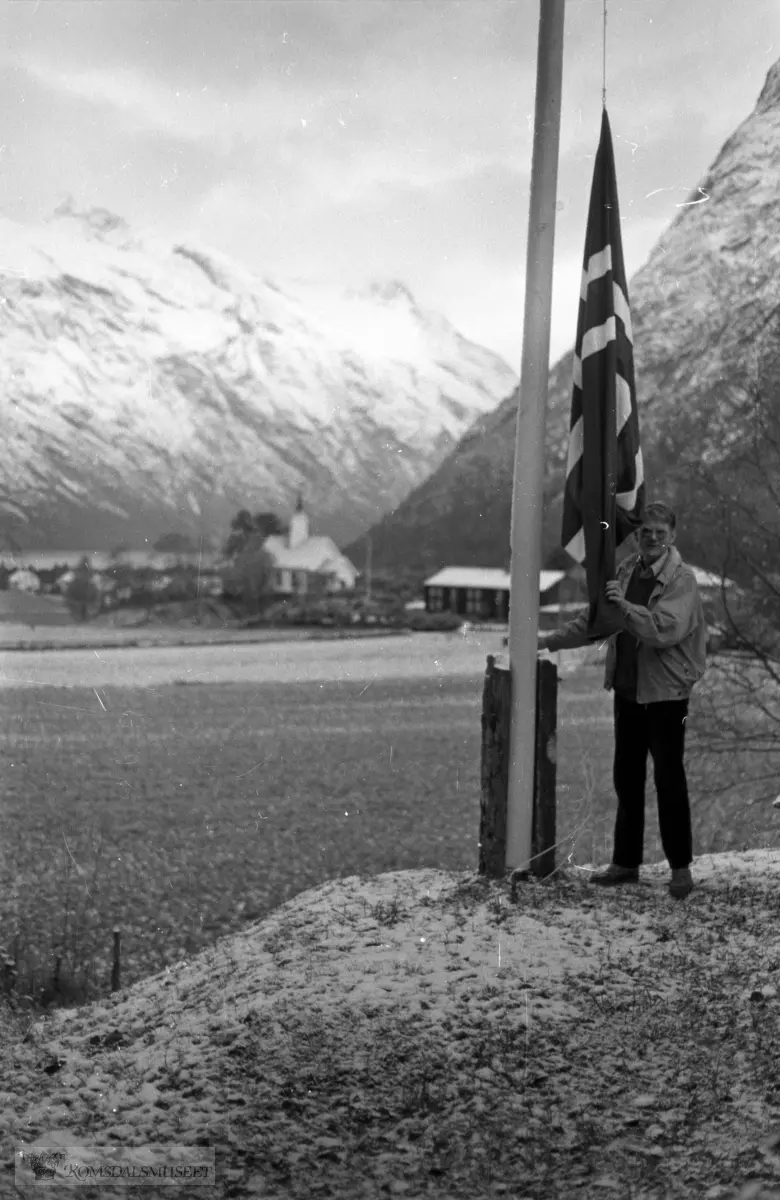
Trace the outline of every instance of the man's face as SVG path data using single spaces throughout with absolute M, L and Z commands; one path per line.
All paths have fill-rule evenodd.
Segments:
M 676 532 L 671 530 L 669 526 L 662 521 L 650 518 L 639 529 L 639 547 L 643 561 L 648 564 L 652 564 L 659 560 L 665 554 L 668 547 L 674 543 Z

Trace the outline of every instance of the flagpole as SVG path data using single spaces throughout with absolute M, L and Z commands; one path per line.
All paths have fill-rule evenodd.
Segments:
M 531 859 L 534 775 L 538 614 L 540 589 L 543 474 L 548 379 L 563 50 L 565 0 L 540 0 L 534 133 L 527 248 L 523 340 L 515 450 L 511 528 L 510 612 L 508 645 L 511 680 L 511 708 L 505 868 L 526 869 Z

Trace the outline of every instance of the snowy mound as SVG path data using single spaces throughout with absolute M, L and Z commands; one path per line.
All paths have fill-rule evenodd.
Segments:
M 697 888 L 682 904 L 667 896 L 665 866 L 644 867 L 641 885 L 605 893 L 587 886 L 587 868 L 566 871 L 552 881 L 520 883 L 513 899 L 506 885 L 431 869 L 343 879 L 305 892 L 247 930 L 108 1001 L 39 1020 L 24 1042 L 4 1046 L 6 1093 L 0 1093 L 3 1177 L 9 1179 L 14 1147 L 37 1142 L 66 1146 L 212 1145 L 217 1148 L 218 1195 L 303 1195 L 314 1171 L 329 1179 L 334 1196 L 382 1196 L 389 1181 L 447 1175 L 470 1183 L 485 1150 L 477 1137 L 470 1152 L 465 1145 L 498 1108 L 518 1133 L 492 1152 L 498 1179 L 504 1158 L 516 1175 L 525 1160 L 527 1128 L 540 1140 L 553 1120 L 559 1165 L 574 1197 L 602 1194 L 572 1173 L 581 1139 L 576 1114 L 593 1106 L 590 1088 L 608 1087 L 596 1103 L 609 1151 L 598 1170 L 606 1176 L 619 1151 L 662 1154 L 667 1169 L 683 1178 L 728 1153 L 765 1161 L 764 1144 L 780 1114 L 780 1096 L 757 1083 L 762 1068 L 750 1059 L 751 1031 L 770 1009 L 776 1031 L 780 850 L 698 858 L 692 867 Z M 669 1115 L 682 1116 L 711 1040 L 729 1030 L 728 1108 L 709 1124 L 705 1109 L 700 1115 L 696 1163 L 689 1156 L 689 1135 Z M 437 1102 L 420 1100 L 421 1078 Z M 370 1146 L 358 1133 L 375 1132 Z

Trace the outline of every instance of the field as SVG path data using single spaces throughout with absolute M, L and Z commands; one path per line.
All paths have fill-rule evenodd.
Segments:
M 239 666 L 232 647 L 163 651 L 4 656 L 0 758 L 3 840 L 0 856 L 0 945 L 17 954 L 20 990 L 39 999 L 74 1000 L 108 991 L 113 927 L 121 928 L 123 986 L 201 949 L 316 883 L 341 876 L 429 866 L 473 871 L 478 863 L 481 675 L 485 649 L 441 636 L 396 641 L 261 648 L 263 668 Z M 585 666 L 561 678 L 559 696 L 558 861 L 599 862 L 609 859 L 613 823 L 611 697 L 602 690 L 602 666 Z M 740 780 L 747 767 L 737 752 L 715 762 L 692 755 L 688 770 L 694 817 L 694 853 L 777 845 L 778 813 Z M 645 861 L 662 859 L 650 781 Z M 44 679 L 68 680 L 70 686 L 46 686 Z M 691 746 L 695 745 L 696 713 L 691 710 Z M 57 996 L 51 970 L 59 957 Z M 727 790 L 712 795 L 713 778 Z

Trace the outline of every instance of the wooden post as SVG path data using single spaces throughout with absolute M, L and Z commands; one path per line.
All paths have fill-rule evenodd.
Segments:
M 505 869 L 509 750 L 509 726 L 511 710 L 511 675 L 507 664 L 495 656 L 488 655 L 483 689 L 482 720 L 481 786 L 479 855 L 479 874 L 502 878 Z
M 483 689 L 482 716 L 481 789 L 479 855 L 479 874 L 495 878 L 502 878 L 507 868 L 507 827 L 509 767 L 509 732 L 511 716 L 511 672 L 503 657 L 488 655 Z M 556 819 L 557 669 L 554 661 L 536 659 L 536 717 L 532 822 L 532 859 L 529 870 L 537 877 L 547 877 L 555 868 Z M 529 867 L 514 870 L 513 881 L 528 878 Z
M 538 877 L 547 877 L 555 871 L 556 815 L 557 712 L 557 669 L 554 661 L 547 659 L 537 659 L 536 700 L 536 731 L 532 849 L 533 857 L 530 870 Z
M 111 981 L 111 988 L 112 992 L 120 990 L 120 931 L 118 927 L 115 927 L 113 933 L 113 961 Z

